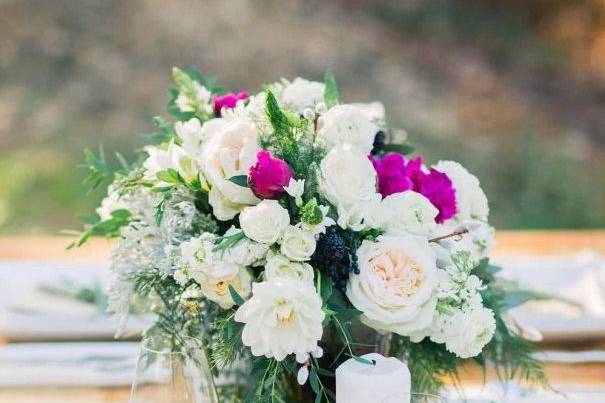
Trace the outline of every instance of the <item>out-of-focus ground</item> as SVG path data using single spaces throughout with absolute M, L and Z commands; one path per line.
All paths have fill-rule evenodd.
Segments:
M 232 90 L 256 90 L 264 82 L 299 76 L 320 80 L 327 67 L 336 73 L 343 101 L 383 100 L 392 126 L 403 126 L 428 162 L 456 158 L 478 175 L 491 202 L 493 224 L 507 228 L 605 227 L 605 0 L 511 0 L 496 2 L 473 0 L 284 1 L 108 0 L 73 1 L 69 0 L 0 0 L 0 233 L 53 233 L 78 226 L 77 215 L 90 212 L 103 194 L 100 190 L 86 196 L 77 167 L 84 148 L 104 145 L 108 158 L 117 150 L 130 157 L 129 149 L 144 145 L 139 133 L 152 131 L 151 117 L 164 111 L 172 66 L 194 65 Z

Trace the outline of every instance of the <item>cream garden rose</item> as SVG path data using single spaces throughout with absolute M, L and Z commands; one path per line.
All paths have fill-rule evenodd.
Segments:
M 320 167 L 321 174 L 320 189 L 324 196 L 338 209 L 338 224 L 344 228 L 354 226 L 360 223 L 368 212 L 368 207 L 382 198 L 376 191 L 376 173 L 366 154 L 359 149 L 349 144 L 344 144 L 332 148 L 321 162 Z
M 212 188 L 209 197 L 209 201 L 214 210 L 215 215 L 221 220 L 227 220 L 232 218 L 247 205 L 255 205 L 260 201 L 248 187 L 240 186 L 228 180 L 234 176 L 247 175 L 249 169 L 256 161 L 256 156 L 260 148 L 256 129 L 253 123 L 243 119 L 237 119 L 226 122 L 218 119 L 221 124 L 215 123 L 218 127 L 213 128 L 213 133 L 205 144 L 201 159 L 201 168 Z
M 258 242 L 270 245 L 276 242 L 281 236 L 290 223 L 290 219 L 288 211 L 280 205 L 278 201 L 266 199 L 260 202 L 258 205 L 244 208 L 239 217 L 240 225 L 246 236 L 251 239 Z
M 280 250 L 283 255 L 294 261 L 305 261 L 310 259 L 311 255 L 315 252 L 316 242 L 314 234 L 301 228 L 293 226 L 289 226 L 284 232 L 282 237 Z
M 242 335 L 242 340 L 245 345 L 250 347 L 254 356 L 265 356 L 280 361 L 290 354 L 295 354 L 298 362 L 303 363 L 308 359 L 309 353 L 316 351 L 323 332 L 322 323 L 325 315 L 322 309 L 322 302 L 313 285 L 306 282 L 288 279 L 277 279 L 252 285 L 252 297 L 237 309 L 235 321 L 246 323 Z
M 435 310 L 436 300 L 434 291 L 438 278 L 438 271 L 435 257 L 426 240 L 408 235 L 394 236 L 384 236 L 375 241 L 364 240 L 357 252 L 359 263 L 360 274 L 350 276 L 346 294 L 353 305 L 363 313 L 362 321 L 369 326 L 380 330 L 391 331 L 406 336 L 431 324 Z
M 322 120 L 322 124 L 318 134 L 319 139 L 331 147 L 346 143 L 353 145 L 366 155 L 369 154 L 373 146 L 374 139 L 379 127 L 374 123 L 358 108 L 352 105 L 342 104 L 333 107 L 321 116 Z
M 252 277 L 247 269 L 243 267 L 238 267 L 236 274 L 227 273 L 227 271 L 209 271 L 203 274 L 196 279 L 200 286 L 201 291 L 206 298 L 218 304 L 221 308 L 226 309 L 232 307 L 235 303 L 229 291 L 229 285 L 243 298 L 247 298 L 250 294 L 251 289 Z

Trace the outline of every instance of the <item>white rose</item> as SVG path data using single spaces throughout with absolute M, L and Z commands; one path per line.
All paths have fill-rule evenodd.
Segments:
M 214 123 L 213 131 L 203 148 L 201 160 L 201 168 L 207 180 L 215 191 L 213 197 L 213 209 L 216 204 L 221 211 L 221 216 L 215 214 L 220 220 L 226 220 L 234 217 L 243 205 L 256 205 L 259 201 L 248 187 L 240 186 L 228 180 L 234 176 L 247 175 L 250 167 L 256 162 L 256 156 L 260 148 L 257 141 L 257 133 L 253 124 L 245 120 L 233 120 L 226 123 Z
M 281 241 L 281 253 L 293 261 L 305 261 L 310 259 L 311 255 L 315 252 L 316 242 L 314 234 L 301 228 L 290 226 L 284 231 Z
M 470 308 L 466 310 L 459 310 L 448 319 L 442 332 L 441 339 L 445 339 L 446 349 L 461 358 L 470 358 L 478 355 L 492 338 L 494 334 L 496 326 L 493 310 L 479 306 Z
M 438 215 L 439 211 L 426 197 L 419 193 L 412 191 L 404 191 L 406 192 L 397 193 L 390 195 L 383 199 L 378 212 L 381 216 L 381 227 L 391 233 L 407 232 L 420 235 L 428 235 L 436 226 L 435 217 Z
M 290 219 L 288 211 L 280 205 L 278 201 L 266 199 L 260 202 L 258 205 L 244 208 L 239 217 L 240 225 L 246 236 L 252 240 L 270 245 L 276 242 L 290 223 Z
M 225 274 L 214 272 L 202 275 L 198 281 L 201 290 L 204 296 L 210 300 L 216 303 L 224 309 L 232 307 L 235 303 L 229 291 L 229 286 L 232 286 L 237 293 L 243 298 L 247 298 L 250 294 L 251 289 L 252 277 L 246 268 L 240 267 L 238 271 L 234 274 Z
M 322 116 L 322 125 L 318 132 L 318 138 L 329 146 L 336 146 L 342 144 L 347 143 L 359 148 L 365 155 L 369 154 L 373 147 L 373 142 L 379 127 L 368 119 L 362 111 L 352 105 L 343 104 L 332 107 Z
M 318 103 L 324 101 L 324 95 L 325 85 L 320 82 L 313 82 L 299 77 L 285 86 L 281 94 L 281 100 L 288 108 L 296 112 L 300 113 L 306 108 L 313 108 Z
M 382 198 L 376 191 L 376 173 L 366 154 L 351 145 L 346 144 L 332 148 L 320 163 L 321 178 L 320 183 L 320 190 L 323 194 L 338 209 L 338 224 L 344 228 L 360 223 L 369 211 L 369 206 Z
M 438 171 L 445 173 L 451 179 L 456 195 L 456 199 L 457 211 L 456 218 L 461 221 L 463 220 L 476 219 L 487 221 L 489 213 L 489 210 L 487 198 L 480 186 L 479 180 L 461 165 L 453 161 L 440 161 L 433 167 Z
M 176 133 L 182 142 L 181 145 L 184 151 L 193 158 L 197 158 L 201 155 L 204 136 L 204 132 L 199 120 L 196 118 L 192 118 L 185 122 L 179 121 L 175 123 L 174 128 Z
M 198 173 L 198 169 L 194 162 L 181 147 L 171 142 L 166 150 L 155 146 L 149 146 L 144 148 L 148 155 L 142 166 L 145 168 L 145 179 L 155 183 L 164 184 L 166 183 L 158 179 L 157 172 L 173 169 L 177 171 L 187 181 L 191 181 L 197 177 Z
M 236 321 L 245 323 L 242 338 L 244 345 L 249 346 L 254 356 L 265 356 L 280 361 L 290 354 L 296 354 L 297 362 L 304 363 L 308 358 L 309 353 L 316 351 L 318 342 L 321 338 L 323 331 L 322 322 L 324 318 L 321 299 L 312 284 L 300 281 L 279 279 L 258 283 L 254 283 L 252 287 L 252 297 L 238 308 L 235 317 Z
M 308 263 L 294 262 L 290 261 L 289 259 L 281 255 L 274 255 L 267 260 L 264 272 L 267 280 L 272 281 L 270 280 L 289 278 L 313 284 L 314 274 L 313 269 Z
M 426 240 L 406 235 L 395 237 L 382 236 L 376 243 L 365 239 L 357 252 L 360 274 L 351 276 L 348 283 L 346 294 L 353 305 L 363 313 L 362 320 L 366 325 L 381 330 L 391 331 L 406 336 L 414 332 L 427 327 L 431 324 L 435 312 L 436 302 L 434 291 L 438 278 L 438 270 L 436 266 L 435 257 Z
M 100 206 L 96 209 L 96 213 L 101 217 L 99 218 L 103 221 L 112 218 L 112 213 L 113 211 L 125 209 L 128 210 L 128 205 L 125 200 L 122 199 L 118 191 L 114 189 L 114 188 L 111 184 L 108 188 L 108 195 L 102 201 Z

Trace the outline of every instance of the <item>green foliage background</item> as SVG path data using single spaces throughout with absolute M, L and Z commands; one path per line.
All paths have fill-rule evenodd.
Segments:
M 103 195 L 102 188 L 87 195 L 77 168 L 84 148 L 97 149 L 102 143 L 111 164 L 119 166 L 113 155 L 117 150 L 131 161 L 136 157 L 131 150 L 145 143 L 140 133 L 153 131 L 152 117 L 164 110 L 171 81 L 171 66 L 194 65 L 230 90 L 256 90 L 265 82 L 298 76 L 321 80 L 326 68 L 335 72 L 342 102 L 383 100 L 391 125 L 406 128 L 410 140 L 429 163 L 442 159 L 458 159 L 480 178 L 491 202 L 493 224 L 500 228 L 589 228 L 605 226 L 605 97 L 605 80 L 596 68 L 578 65 L 578 61 L 605 60 L 604 54 L 585 57 L 576 53 L 591 46 L 590 35 L 560 41 L 550 28 L 556 16 L 569 26 L 578 12 L 591 17 L 579 25 L 584 29 L 597 31 L 605 26 L 605 11 L 590 0 L 569 2 L 515 1 L 489 4 L 471 0 L 390 1 L 324 2 L 317 0 L 285 2 L 274 0 L 204 3 L 193 0 L 173 2 L 98 0 L 84 2 L 23 0 L 0 3 L 0 233 L 57 233 L 64 228 L 78 228 L 78 214 L 89 214 Z

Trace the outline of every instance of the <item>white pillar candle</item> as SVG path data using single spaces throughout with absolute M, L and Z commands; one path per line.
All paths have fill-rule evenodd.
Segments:
M 406 396 L 408 403 L 411 386 L 411 377 L 408 367 L 401 361 L 393 357 L 385 357 L 375 352 L 361 356 L 366 360 L 375 362 L 374 365 L 360 362 L 352 358 L 346 361 L 336 369 L 336 403 L 365 403 L 374 402 L 379 403 L 395 396 Z

